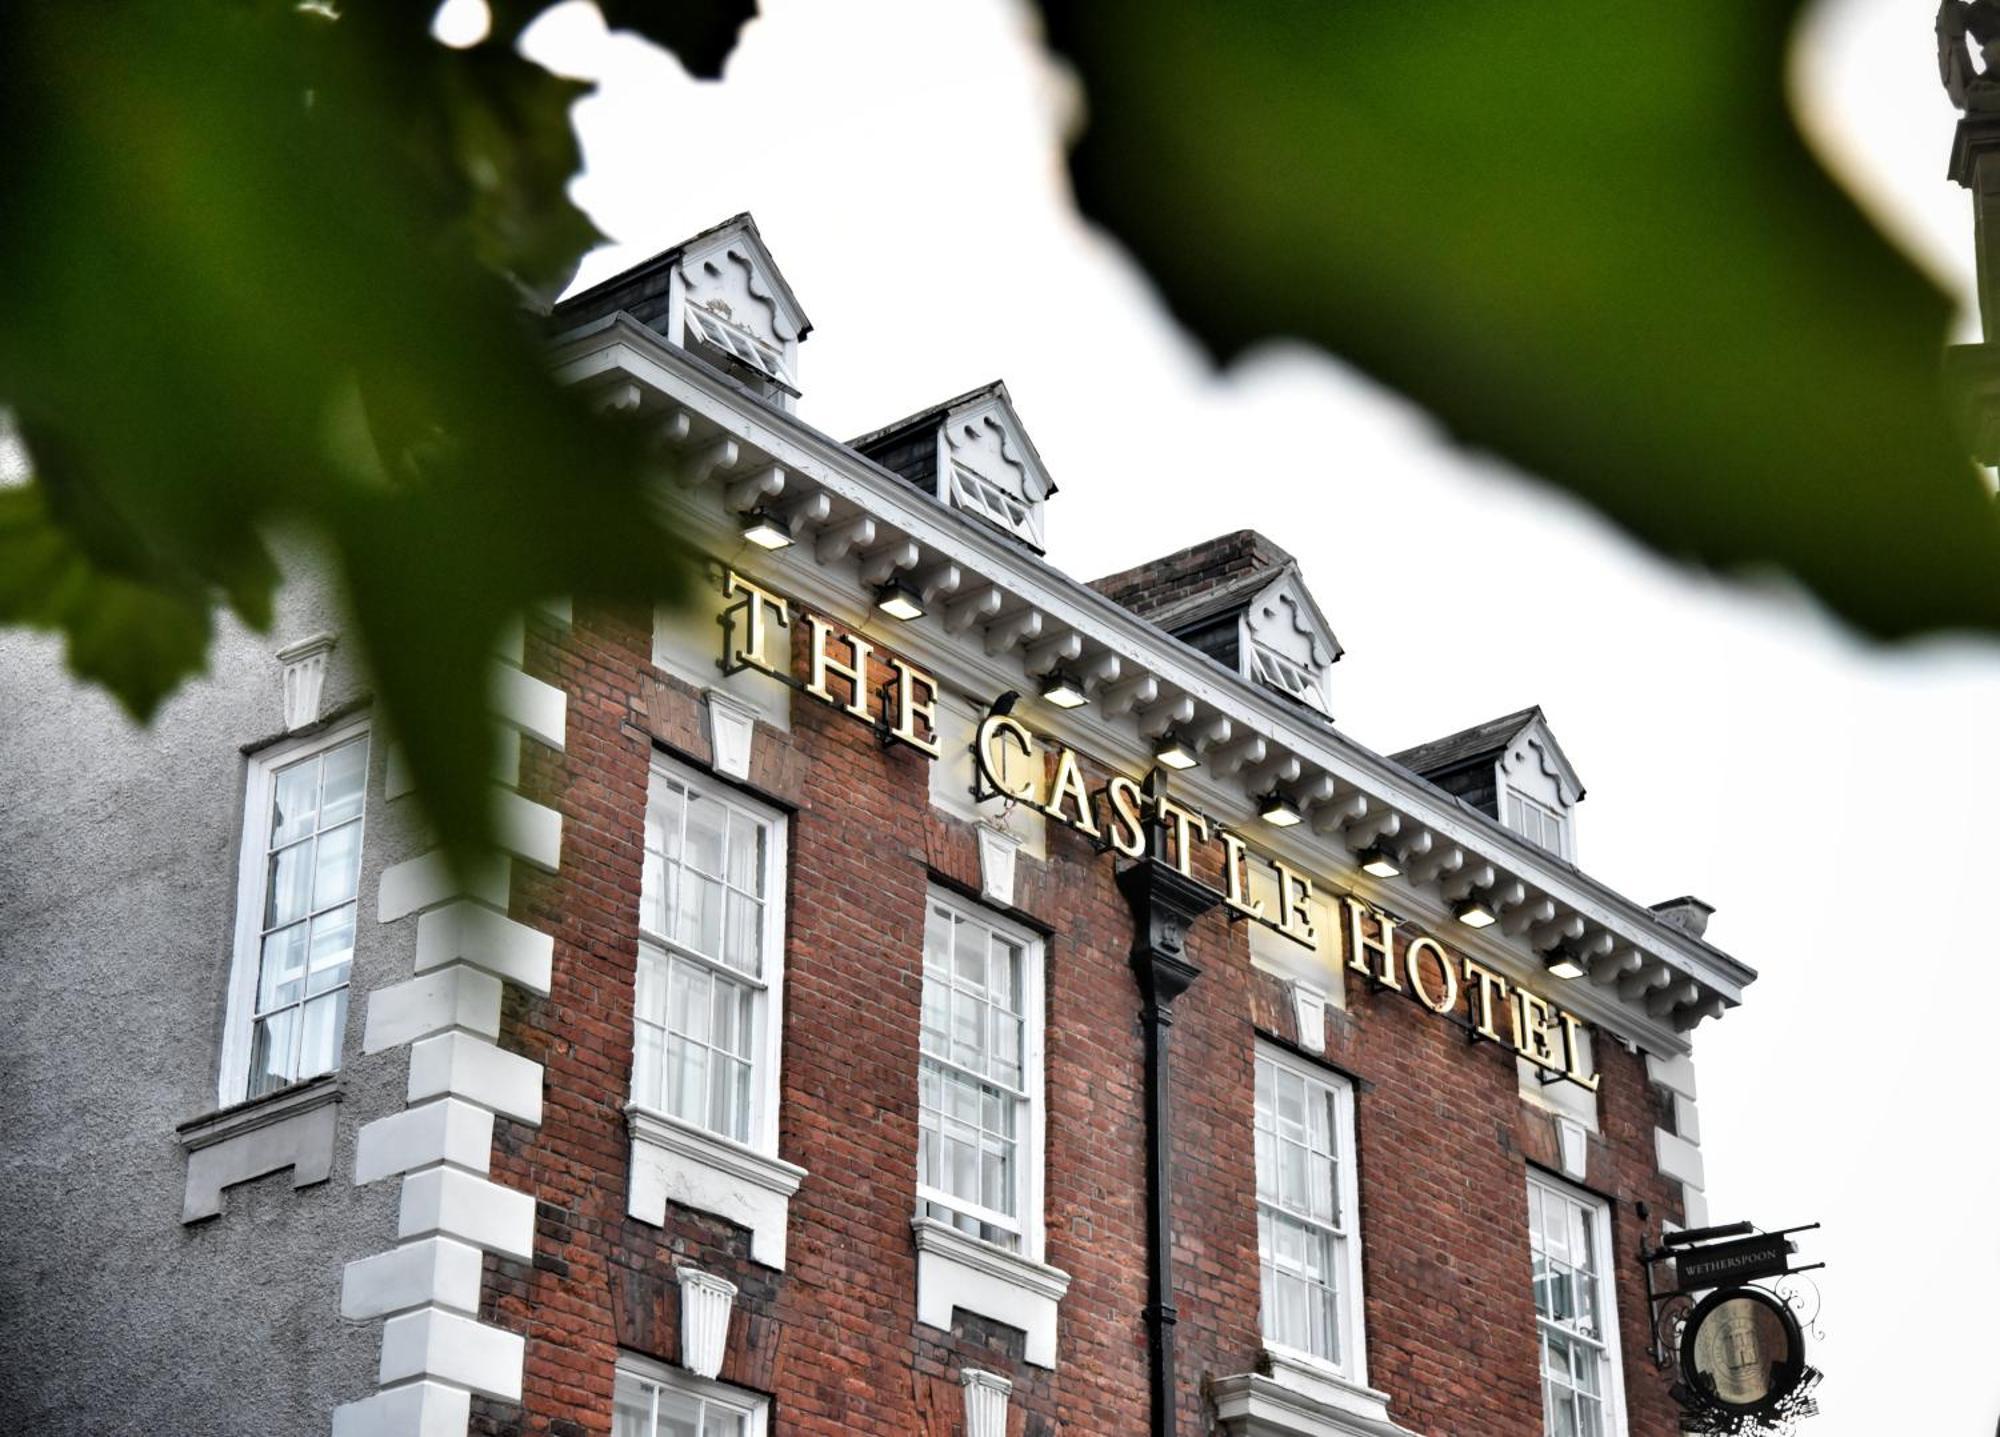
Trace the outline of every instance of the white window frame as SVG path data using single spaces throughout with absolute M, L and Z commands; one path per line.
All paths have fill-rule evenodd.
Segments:
M 946 464 L 945 495 L 954 507 L 982 518 L 995 526 L 1040 548 L 1042 544 L 1042 513 L 1040 504 L 1022 494 L 1017 494 L 963 462 L 949 456 L 948 450 L 942 462 Z M 1020 511 L 1018 519 L 1013 512 L 1016 508 Z
M 1511 785 L 1503 785 L 1503 823 L 1508 829 L 1556 856 L 1567 859 L 1571 856 L 1569 816 L 1548 804 L 1528 795 Z M 1552 830 L 1557 840 L 1554 845 L 1547 844 L 1515 820 L 1516 807 L 1523 813 L 1532 814 L 1545 830 Z
M 774 1158 L 778 1149 L 781 1076 L 789 826 L 785 814 L 719 779 L 656 752 L 649 768 L 648 805 L 655 776 L 671 779 L 692 793 L 744 813 L 765 825 L 767 833 L 762 945 L 764 972 L 757 978 L 688 950 L 646 927 L 647 913 L 643 893 L 639 904 L 640 944 L 670 955 L 689 955 L 689 960 L 753 989 L 761 988 L 761 1002 L 753 1002 L 754 1020 L 751 1119 L 747 1138 L 740 1141 L 667 1113 L 641 1100 L 636 1088 L 638 1059 L 635 967 L 634 1058 L 626 1089 L 633 1107 L 661 1123 L 693 1132 L 707 1140 Z
M 1623 1385 L 1623 1369 L 1616 1298 L 1616 1265 L 1609 1203 L 1605 1199 L 1543 1170 L 1530 1167 L 1527 1174 L 1527 1189 L 1537 1189 L 1583 1208 L 1588 1213 L 1597 1261 L 1597 1302 L 1603 1330 L 1599 1344 L 1604 1365 L 1602 1391 L 1605 1412 L 1604 1437 L 1624 1437 L 1628 1430 Z M 1538 1390 L 1544 1392 L 1544 1437 L 1547 1433 L 1545 1378 L 1543 1371 L 1542 1330 L 1547 1321 L 1535 1313 Z
M 1310 1061 L 1272 1043 L 1258 1039 L 1255 1057 L 1336 1094 L 1333 1133 L 1335 1144 L 1339 1211 L 1344 1219 L 1341 1234 L 1346 1252 L 1338 1302 L 1342 1359 L 1338 1364 L 1308 1351 L 1277 1342 L 1262 1333 L 1262 1255 L 1260 1251 L 1260 1334 L 1265 1348 L 1311 1370 L 1363 1388 L 1367 1381 L 1366 1342 L 1362 1244 L 1355 1134 L 1355 1089 L 1351 1080 L 1335 1070 Z M 1255 1138 L 1253 1083 L 1253 1151 Z M 1253 1201 L 1263 1205 L 1253 1188 Z
M 247 1100 L 262 938 L 262 914 L 267 894 L 269 833 L 276 774 L 282 768 L 370 733 L 370 719 L 361 717 L 320 732 L 274 744 L 248 757 L 238 860 L 235 932 L 217 1081 L 217 1106 L 228 1107 Z M 371 736 L 364 768 L 361 818 L 363 841 L 356 863 L 365 865 L 366 835 L 371 817 L 369 799 L 374 754 Z M 358 951 L 364 910 L 357 883 L 356 946 Z M 349 1023 L 354 1019 L 353 976 L 350 970 Z
M 670 1390 L 730 1409 L 749 1419 L 745 1425 L 746 1437 L 768 1437 L 770 1401 L 767 1397 L 722 1383 L 702 1378 L 629 1352 L 620 1352 L 614 1370 L 614 1413 L 615 1409 L 615 1385 L 618 1379 L 625 1378 L 642 1383 L 655 1390 Z M 656 1433 L 658 1428 L 656 1396 L 651 1410 L 650 1423 Z
M 997 1226 L 1012 1228 L 1020 1234 L 1019 1249 L 1006 1249 L 965 1234 L 967 1239 L 1038 1263 L 1044 1261 L 1046 1229 L 1043 1212 L 1046 1120 L 1044 967 L 1047 953 L 1043 936 L 977 902 L 935 885 L 927 893 L 926 922 L 932 906 L 939 906 L 959 918 L 985 927 L 1022 947 L 1023 1095 L 1026 1111 L 1019 1127 L 1018 1220 L 923 1185 L 919 1179 L 913 1186 L 916 1204 L 932 1202 Z M 919 1066 L 928 1059 L 919 1049 Z

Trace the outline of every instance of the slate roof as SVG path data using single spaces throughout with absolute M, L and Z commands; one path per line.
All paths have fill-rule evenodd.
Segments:
M 1024 424 L 1004 382 L 998 379 L 920 410 L 847 442 L 850 447 L 879 461 L 883 454 L 898 451 L 902 440 L 919 431 L 931 432 L 949 411 L 988 398 L 998 398 L 1013 415 L 1018 436 L 1036 465 L 1048 479 L 1048 494 L 1053 495 L 1058 489 Z M 890 466 L 912 478 L 899 464 Z
M 1390 755 L 1393 761 L 1424 777 L 1452 770 L 1477 761 L 1496 761 L 1522 732 L 1538 721 L 1547 722 L 1538 705 L 1493 719 Z
M 1251 593 L 1271 582 L 1285 566 L 1296 564 L 1292 556 L 1260 533 L 1244 528 L 1091 581 L 1089 586 L 1141 617 L 1167 629 L 1179 627 L 1221 611 L 1234 600 L 1247 601 Z
M 769 279 L 800 320 L 797 338 L 802 341 L 812 332 L 812 324 L 770 252 L 749 212 L 740 212 L 650 256 L 617 273 L 555 303 L 550 315 L 565 328 L 622 309 L 657 332 L 664 333 L 669 271 L 684 253 L 717 233 L 741 226 L 769 260 Z

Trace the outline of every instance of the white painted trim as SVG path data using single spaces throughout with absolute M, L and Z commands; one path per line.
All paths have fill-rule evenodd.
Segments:
M 654 1226 L 664 1226 L 668 1202 L 722 1217 L 749 1230 L 751 1259 L 782 1271 L 786 1263 L 789 1201 L 808 1175 L 804 1168 L 692 1127 L 672 1117 L 629 1104 L 626 1110 L 632 1138 L 627 1214 Z
M 1624 1388 L 1624 1375 L 1617 1304 L 1617 1279 L 1620 1255 L 1614 1244 L 1609 1203 L 1595 1194 L 1542 1169 L 1530 1167 L 1527 1174 L 1528 1185 L 1539 1185 L 1584 1206 L 1591 1211 L 1599 1282 L 1598 1303 L 1604 1329 L 1602 1340 L 1606 1371 L 1604 1394 L 1607 1420 L 1603 1437 L 1626 1437 L 1628 1426 Z M 1539 1344 L 1539 1316 L 1535 1333 Z
M 1247 731 L 1271 734 L 1303 762 L 1355 786 L 1413 822 L 1526 880 L 1583 919 L 1694 977 L 1727 1002 L 1736 1002 L 1755 972 L 1691 937 L 1671 931 L 1647 910 L 1540 851 L 1499 824 L 1430 791 L 1397 766 L 1309 719 L 1277 695 L 1265 696 L 1223 672 L 1204 672 L 1198 656 L 1172 653 L 1143 622 L 1097 593 L 1026 565 L 1004 537 L 935 504 L 897 477 L 777 408 L 745 399 L 742 394 L 625 315 L 616 315 L 573 328 L 552 346 L 558 377 L 573 383 L 616 372 L 638 379 L 693 416 L 739 437 L 797 475 L 803 488 L 816 487 L 886 522 L 969 574 L 1002 584 L 1020 601 L 1168 683 Z M 1576 997 L 1579 1014 L 1660 1052 L 1685 1052 L 1688 1039 L 1674 1026 L 1599 992 Z M 810 556 L 758 560 L 786 573 L 773 584 L 803 595 L 813 587 Z M 692 540 L 728 546 L 719 520 L 683 500 Z M 1506 956 L 1503 974 L 1532 976 L 1519 947 L 1494 943 Z M 1405 912 L 1430 896 L 1403 885 L 1383 899 Z M 1116 746 L 1100 748 L 1110 758 L 1132 747 L 1131 734 L 1096 725 Z M 846 600 L 826 607 L 837 616 L 855 597 L 822 576 L 817 586 Z M 1225 816 L 1244 806 L 1243 794 L 1214 789 L 1226 802 L 1213 810 Z M 902 646 L 922 648 L 922 623 L 902 634 Z M 1447 912 L 1449 906 L 1424 900 L 1414 917 Z
M 1335 1155 L 1346 1264 L 1339 1285 L 1342 1324 L 1341 1345 L 1346 1360 L 1339 1364 L 1265 1340 L 1265 1347 L 1277 1357 L 1272 1376 L 1283 1383 L 1288 1372 L 1315 1372 L 1353 1387 L 1366 1388 L 1367 1374 L 1363 1248 L 1356 1153 L 1356 1095 L 1352 1081 L 1339 1072 L 1299 1056 L 1261 1038 L 1256 1041 L 1255 1057 L 1335 1092 Z M 1251 1137 L 1254 1146 L 1254 1112 Z
M 1343 1383 L 1334 1389 L 1317 1394 L 1303 1392 L 1273 1377 L 1252 1373 L 1219 1378 L 1212 1386 L 1217 1415 L 1224 1437 L 1415 1437 L 1387 1416 L 1385 1394 Z
M 1044 1205 L 1046 1122 L 1046 1015 L 1045 985 L 1046 943 L 1040 934 L 990 908 L 933 885 L 927 896 L 927 916 L 930 904 L 941 906 L 968 920 L 988 927 L 1022 947 L 1023 1083 L 1027 1105 L 1018 1224 L 1022 1236 L 1021 1255 L 1033 1264 L 1044 1261 L 1046 1232 Z M 949 1206 L 964 1206 L 959 1200 L 938 1197 Z
M 757 1054 L 752 1073 L 752 1117 L 747 1147 L 770 1158 L 777 1157 L 782 1073 L 789 864 L 789 820 L 783 812 L 715 776 L 701 771 L 657 751 L 650 762 L 648 802 L 652 803 L 651 782 L 656 777 L 667 777 L 690 792 L 742 812 L 764 825 L 767 832 L 762 975 L 754 980 L 698 955 L 691 961 L 708 963 L 737 980 L 762 989 L 757 1005 Z M 641 943 L 670 952 L 683 951 L 664 936 L 644 927 L 644 903 L 641 897 Z M 634 1109 L 650 1110 L 636 1092 L 636 1047 L 634 1069 L 627 1080 L 627 1092 Z
M 767 1437 L 770 1399 L 759 1394 L 675 1368 L 631 1351 L 619 1351 L 615 1366 L 616 1374 L 734 1408 L 747 1417 L 747 1437 Z M 650 1431 L 644 1437 L 655 1437 Z
M 1069 1273 L 972 1237 L 932 1218 L 916 1217 L 911 1222 L 917 1253 L 917 1316 L 919 1323 L 949 1331 L 954 1309 L 962 1309 L 1022 1330 L 1026 1337 L 1024 1360 L 1048 1370 L 1057 1367 L 1059 1305 L 1070 1285 Z
M 324 732 L 278 743 L 258 751 L 248 759 L 238 854 L 235 933 L 217 1081 L 217 1106 L 226 1108 L 242 1102 L 247 1094 L 261 934 L 261 915 L 266 898 L 268 821 L 277 769 L 370 732 L 370 719 L 362 716 Z M 380 818 L 369 810 L 374 746 L 371 741 L 364 771 L 362 806 L 363 854 L 369 825 Z M 357 890 L 357 939 L 363 904 Z M 354 987 L 350 979 L 350 1012 Z

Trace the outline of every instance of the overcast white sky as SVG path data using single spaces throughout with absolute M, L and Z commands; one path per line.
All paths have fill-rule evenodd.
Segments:
M 1993 647 L 1863 648 L 1794 600 L 1696 577 L 1643 553 L 1558 493 L 1442 444 L 1425 417 L 1320 354 L 1272 350 L 1219 375 L 1168 318 L 1131 260 L 1077 217 L 1065 187 L 1059 137 L 1075 98 L 1010 0 L 767 0 L 717 85 L 696 85 L 659 51 L 605 34 L 594 8 L 566 5 L 530 36 L 537 57 L 604 83 L 576 112 L 589 164 L 576 192 L 618 246 L 594 257 L 583 278 L 600 277 L 740 209 L 751 209 L 816 325 L 802 358 L 803 416 L 834 434 L 853 434 L 995 377 L 1004 377 L 1062 489 L 1047 519 L 1052 560 L 1087 578 L 1235 527 L 1259 527 L 1293 551 L 1348 651 L 1336 672 L 1336 712 L 1347 733 L 1385 751 L 1540 702 L 1591 790 L 1578 824 L 1584 864 L 1640 901 L 1693 892 L 1718 906 L 1710 938 L 1763 972 L 1744 1008 L 1698 1035 L 1702 1133 L 1715 1219 L 1826 1223 L 1808 1249 L 1827 1261 L 1823 1405 L 1811 1437 L 1992 1432 L 2000 1396 L 1988 1307 L 2000 1273 L 1991 1205 L 2000 1169 L 1991 1096 L 1996 1040 L 1988 914 L 2000 788 L 1993 759 L 2000 667 Z M 1954 117 L 1937 85 L 1929 0 L 1833 0 L 1815 15 L 1793 79 L 1811 128 L 1885 220 L 1948 283 L 1970 292 L 1970 204 L 1943 176 Z

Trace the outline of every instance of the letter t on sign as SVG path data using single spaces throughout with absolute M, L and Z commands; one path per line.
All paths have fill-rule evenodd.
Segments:
M 741 594 L 745 598 L 724 611 L 722 617 L 725 629 L 724 656 L 720 666 L 725 673 L 734 673 L 748 667 L 786 678 L 765 656 L 766 612 L 777 625 L 789 630 L 791 619 L 787 601 L 743 578 L 733 570 L 727 570 L 724 585 L 725 598 Z M 738 614 L 743 616 L 741 624 L 736 621 Z

